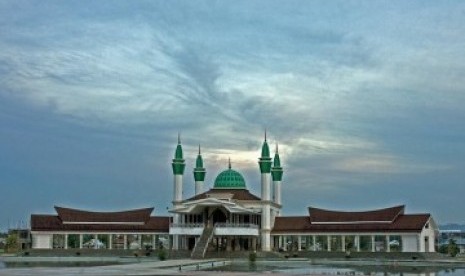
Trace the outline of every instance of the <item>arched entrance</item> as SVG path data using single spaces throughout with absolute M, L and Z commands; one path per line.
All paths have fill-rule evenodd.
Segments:
M 225 223 L 227 221 L 227 217 L 226 215 L 221 209 L 217 208 L 212 212 L 211 216 L 213 224 L 214 226 L 217 223 Z

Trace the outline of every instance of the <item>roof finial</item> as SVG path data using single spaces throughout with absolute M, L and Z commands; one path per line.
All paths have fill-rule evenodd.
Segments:
M 278 143 L 276 143 L 276 154 L 278 154 Z
M 200 143 L 198 149 L 198 154 L 201 155 L 201 148 Z
M 181 144 L 181 136 L 179 131 L 178 134 L 178 144 Z
M 231 163 L 231 159 L 229 156 L 228 161 L 228 168 L 231 169 L 232 168 Z
M 265 143 L 267 140 L 267 131 L 265 127 L 265 135 L 264 139 L 265 137 Z

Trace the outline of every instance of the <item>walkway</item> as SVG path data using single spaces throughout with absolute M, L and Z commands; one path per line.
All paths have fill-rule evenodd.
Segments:
M 178 260 L 173 260 L 135 263 L 129 264 L 115 265 L 92 267 L 50 267 L 16 268 L 0 269 L 0 275 L 5 276 L 14 276 L 35 275 L 39 276 L 60 275 L 74 276 L 75 275 L 94 275 L 98 276 L 111 275 L 119 276 L 126 275 L 185 275 L 204 275 L 209 274 L 204 272 L 196 272 L 197 268 L 203 269 L 201 268 L 216 266 L 222 266 L 230 262 L 217 259 L 203 260 L 180 259 Z M 217 273 L 212 271 L 212 275 Z

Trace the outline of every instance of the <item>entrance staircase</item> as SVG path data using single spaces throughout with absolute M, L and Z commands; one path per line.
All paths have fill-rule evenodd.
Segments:
M 191 255 L 192 260 L 193 259 L 203 259 L 204 257 L 209 244 L 212 239 L 214 231 L 214 227 L 210 226 L 206 226 L 208 227 L 205 227 L 199 239 L 195 245 Z

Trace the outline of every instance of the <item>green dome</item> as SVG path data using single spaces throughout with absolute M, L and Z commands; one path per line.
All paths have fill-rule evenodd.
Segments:
M 229 168 L 229 169 L 222 172 L 216 177 L 214 184 L 214 189 L 246 189 L 246 184 L 244 179 L 242 175 L 238 172 Z

